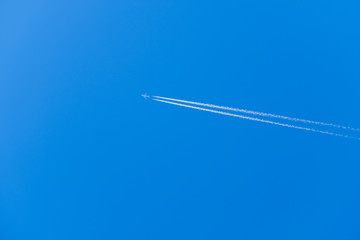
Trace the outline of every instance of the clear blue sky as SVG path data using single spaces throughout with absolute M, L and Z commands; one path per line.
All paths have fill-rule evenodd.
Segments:
M 358 141 L 274 126 L 144 100 L 139 96 L 143 93 L 186 99 L 360 127 L 360 2 L 353 0 L 336 1 L 320 0 L 268 1 L 264 0 L 218 1 L 163 0 L 91 1 L 2 0 L 0 7 L 0 239 L 8 240 L 29 239 L 43 240 L 54 239 L 268 239 L 360 239 L 360 145 Z

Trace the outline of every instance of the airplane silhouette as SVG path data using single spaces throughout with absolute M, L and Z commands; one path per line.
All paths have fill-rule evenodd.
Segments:
M 145 93 L 140 96 L 144 97 L 146 99 L 150 97 L 150 96 Z

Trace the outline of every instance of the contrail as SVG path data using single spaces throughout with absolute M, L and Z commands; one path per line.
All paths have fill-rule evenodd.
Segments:
M 303 127 L 287 124 L 256 118 L 225 112 L 199 107 L 184 104 L 157 99 L 153 98 L 154 101 L 156 101 L 175 105 L 190 108 L 208 112 L 216 113 L 218 114 L 230 116 L 245 119 L 255 121 L 272 124 L 275 125 L 297 129 L 315 132 L 318 133 L 326 134 L 334 136 L 342 137 L 347 138 L 360 140 L 360 138 L 350 136 L 331 132 L 325 131 L 309 128 Z
M 356 131 L 360 131 L 360 129 L 339 125 L 328 123 L 314 121 L 296 118 L 279 115 L 248 110 L 235 108 L 228 107 L 202 103 L 196 102 L 177 99 L 169 98 L 158 96 L 154 96 L 152 97 L 156 98 L 178 102 L 186 103 L 201 106 L 203 106 L 211 108 L 220 109 L 230 111 L 248 113 L 246 114 L 258 115 L 266 117 L 270 117 L 275 118 L 288 120 L 293 121 L 302 122 L 310 124 L 314 124 L 318 125 L 327 126 L 349 130 Z

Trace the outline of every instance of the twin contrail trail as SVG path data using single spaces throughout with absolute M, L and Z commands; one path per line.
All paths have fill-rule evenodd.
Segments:
M 240 109 L 236 109 L 209 104 L 188 101 L 176 99 L 168 98 L 157 96 L 153 96 L 152 100 L 156 101 L 170 104 L 203 111 L 229 116 L 250 120 L 260 122 L 291 128 L 309 131 L 335 136 L 354 139 L 360 140 L 360 138 L 342 134 L 311 128 L 299 126 L 268 120 L 252 117 L 226 112 L 201 107 L 197 107 L 202 106 L 232 111 L 242 112 L 250 114 L 271 117 L 280 116 L 276 118 L 278 118 L 296 121 L 292 118 L 271 114 L 257 112 Z M 354 128 L 345 127 L 338 125 L 328 124 L 319 122 L 315 122 L 307 120 L 303 120 L 302 122 L 317 124 L 328 126 L 337 127 L 354 130 L 355 131 L 359 130 Z M 187 103 L 192 104 L 197 106 L 188 105 L 182 103 Z M 301 118 L 296 120 L 302 120 Z
M 360 129 L 339 125 L 334 124 L 308 120 L 296 118 L 285 116 L 261 112 L 235 108 L 228 107 L 215 105 L 196 102 L 177 99 L 158 96 L 152 96 L 155 98 L 173 101 L 178 102 L 191 104 L 201 106 L 212 108 L 225 110 L 229 111 L 240 112 L 254 115 L 258 115 L 262 116 L 267 117 L 282 119 L 292 121 L 302 122 L 304 123 L 320 125 L 324 126 L 328 126 L 336 128 L 340 128 L 348 130 L 356 131 L 360 131 Z

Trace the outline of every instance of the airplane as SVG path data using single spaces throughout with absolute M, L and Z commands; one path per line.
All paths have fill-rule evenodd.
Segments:
M 140 95 L 146 99 L 151 97 L 145 93 L 145 94 Z

